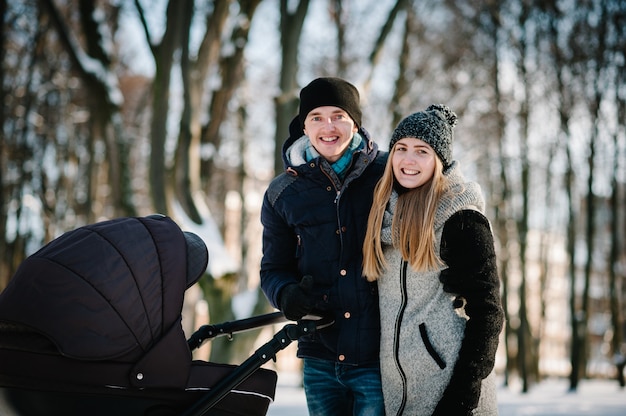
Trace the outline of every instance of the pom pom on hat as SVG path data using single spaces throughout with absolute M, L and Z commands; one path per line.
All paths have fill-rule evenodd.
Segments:
M 360 96 L 357 88 L 343 79 L 332 77 L 318 78 L 312 81 L 300 91 L 300 95 L 299 118 L 301 127 L 304 127 L 304 122 L 309 112 L 318 107 L 327 106 L 333 106 L 338 107 L 346 111 L 356 124 L 360 127 L 362 115 L 360 107 Z
M 433 104 L 423 111 L 414 113 L 403 119 L 393 131 L 389 147 L 390 151 L 398 140 L 405 138 L 416 138 L 421 140 L 430 145 L 441 160 L 445 170 L 452 164 L 452 157 L 451 153 L 453 137 L 454 137 L 453 130 L 457 123 L 457 115 L 453 112 L 446 105 L 440 104 Z

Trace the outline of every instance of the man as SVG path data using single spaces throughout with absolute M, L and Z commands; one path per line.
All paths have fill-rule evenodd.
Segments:
M 261 264 L 261 285 L 270 302 L 292 320 L 298 320 L 310 312 L 332 316 L 335 324 L 298 340 L 298 356 L 304 360 L 303 381 L 310 415 L 382 415 L 384 411 L 380 382 L 379 355 L 380 326 L 376 284 L 368 283 L 362 275 L 362 247 L 374 188 L 383 171 L 388 154 L 381 152 L 361 125 L 360 97 L 357 89 L 345 80 L 337 78 L 317 78 L 300 91 L 299 113 L 290 124 L 290 135 L 283 147 L 283 159 L 286 170 L 272 181 L 264 197 L 261 215 L 263 226 L 263 256 Z

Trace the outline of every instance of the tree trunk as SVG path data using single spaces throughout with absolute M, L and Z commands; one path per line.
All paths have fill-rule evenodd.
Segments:
M 6 171 L 5 162 L 5 139 L 0 140 L 0 254 L 0 293 L 8 282 L 9 276 L 13 274 L 11 270 L 8 270 L 9 258 L 7 257 L 6 226 L 8 216 L 7 208 L 10 197 L 9 186 L 5 184 L 4 175 Z M 0 62 L 5 62 L 5 30 L 0 30 Z M 0 0 L 0 18 L 2 22 L 6 21 L 7 7 L 7 0 Z M 4 65 L 0 65 L 0 86 L 5 86 L 5 69 Z M 5 124 L 5 106 L 0 111 L 0 128 L 4 128 Z M 1 102 L 6 103 L 5 97 L 6 89 L 2 87 L 0 91 L 0 98 Z
M 364 83 L 362 94 L 367 94 L 369 91 L 374 69 L 380 61 L 385 44 L 385 42 L 392 30 L 397 17 L 401 10 L 406 10 L 407 14 L 403 38 L 403 45 L 402 52 L 399 57 L 399 74 L 398 79 L 405 78 L 405 73 L 410 54 L 407 50 L 407 39 L 412 32 L 412 28 L 415 21 L 415 11 L 408 0 L 397 0 L 393 7 L 392 7 L 369 56 L 370 67 L 368 75 Z M 408 86 L 398 89 L 400 85 L 396 81 L 396 90 L 395 94 L 400 93 L 402 97 L 408 90 Z M 394 121 L 392 125 L 394 126 L 401 120 L 394 116 Z M 397 97 L 394 97 L 391 102 L 397 103 Z M 400 117 L 404 116 L 406 114 L 401 114 Z
M 588 173 L 586 203 L 585 228 L 586 256 L 584 271 L 584 282 L 581 303 L 579 336 L 578 341 L 580 345 L 578 361 L 580 362 L 581 377 L 585 377 L 586 373 L 586 366 L 589 352 L 588 347 L 589 338 L 588 329 L 588 325 L 590 313 L 590 295 L 591 279 L 593 272 L 593 261 L 595 246 L 595 197 L 593 189 L 595 166 L 595 158 L 597 138 L 596 130 L 597 132 L 598 114 L 596 111 L 593 123 L 594 127 L 594 131 L 590 136 L 588 157 L 587 161 L 588 165 Z M 596 109 L 599 113 L 599 100 Z
M 499 170 L 492 176 L 498 179 L 489 182 L 493 189 L 490 194 L 495 196 L 494 207 L 494 228 L 498 245 L 498 266 L 502 287 L 502 303 L 505 317 L 504 336 L 504 347 L 506 358 L 504 373 L 504 385 L 509 385 L 510 372 L 515 368 L 516 361 L 513 348 L 509 343 L 511 338 L 515 333 L 512 327 L 508 301 L 509 295 L 509 284 L 508 271 L 510 258 L 509 245 L 509 233 L 507 225 L 510 217 L 508 203 L 510 199 L 510 185 L 505 163 L 506 157 L 504 146 L 505 142 L 506 117 L 500 110 L 503 100 L 500 83 L 499 34 L 501 29 L 500 16 L 500 3 L 495 2 L 488 12 L 488 18 L 490 23 L 488 31 L 492 44 L 493 53 L 492 60 L 491 77 L 493 81 L 494 91 L 495 126 L 496 130 L 494 136 L 496 140 L 496 145 L 492 147 L 497 150 L 494 158 L 500 162 L 496 165 Z
M 192 68 L 189 49 L 191 24 L 194 11 L 194 5 L 192 1 L 187 1 L 182 12 L 183 28 L 180 38 L 180 47 L 181 51 L 180 68 L 183 87 L 183 108 L 179 125 L 179 132 L 175 155 L 173 174 L 170 178 L 174 196 L 191 220 L 198 224 L 203 222 L 193 200 L 192 193 L 198 189 L 199 169 L 192 173 L 191 168 L 191 150 L 195 132 L 197 146 L 199 142 L 199 131 L 194 124 L 194 113 L 194 100 L 194 88 Z M 195 156 L 199 159 L 199 149 L 196 148 Z M 192 178 L 196 180 L 195 187 L 192 186 Z
M 407 78 L 407 72 L 409 67 L 410 49 L 409 38 L 413 32 L 413 26 L 416 24 L 414 11 L 411 7 L 407 12 L 402 39 L 402 47 L 399 62 L 398 76 L 395 82 L 395 86 L 392 101 L 392 125 L 395 126 L 405 117 L 404 110 L 398 107 L 397 103 L 401 103 L 401 98 L 405 96 L 409 90 L 411 82 Z M 370 59 L 376 59 L 377 54 L 375 51 Z M 377 43 L 374 50 L 382 46 Z
M 520 309 L 519 313 L 520 325 L 518 336 L 519 351 L 521 356 L 520 362 L 521 366 L 522 392 L 528 392 L 532 381 L 537 379 L 535 370 L 538 359 L 534 348 L 536 344 L 533 338 L 533 332 L 529 321 L 527 307 L 528 303 L 527 294 L 528 267 L 527 258 L 529 219 L 530 183 L 529 136 L 529 116 L 531 97 L 531 88 L 526 65 L 526 61 L 528 58 L 527 27 L 529 16 L 529 10 L 526 5 L 522 5 L 522 11 L 519 17 L 519 25 L 521 32 L 519 43 L 519 63 L 518 67 L 522 85 L 524 89 L 524 97 L 521 104 L 520 117 L 521 130 L 520 135 L 521 191 L 522 206 L 520 215 L 517 222 L 517 228 L 520 247 L 519 251 L 521 282 L 519 289 Z
M 571 89 L 566 83 L 565 78 L 567 66 L 565 59 L 564 51 L 560 48 L 558 40 L 559 36 L 560 15 L 556 3 L 552 2 L 546 9 L 549 18 L 548 27 L 548 35 L 554 61 L 556 84 L 556 89 L 558 101 L 559 127 L 560 132 L 559 141 L 564 144 L 565 160 L 564 184 L 567 201 L 566 234 L 566 250 L 568 254 L 569 294 L 569 308 L 571 336 L 570 341 L 570 359 L 569 390 L 576 391 L 580 377 L 579 354 L 579 319 L 576 288 L 577 284 L 576 255 L 577 226 L 578 219 L 576 207 L 578 206 L 576 188 L 576 178 L 571 147 L 572 143 L 569 125 L 574 100 Z
M 90 198 L 86 201 L 85 214 L 88 222 L 92 222 L 103 216 L 133 215 L 135 211 L 130 198 L 130 188 L 129 173 L 123 170 L 128 168 L 121 127 L 120 107 L 122 103 L 121 93 L 116 85 L 111 84 L 111 79 L 117 80 L 111 68 L 112 58 L 102 46 L 112 40 L 103 36 L 104 31 L 100 30 L 105 23 L 97 19 L 96 8 L 91 0 L 80 0 L 79 7 L 82 33 L 78 36 L 74 36 L 52 0 L 46 0 L 41 3 L 48 12 L 63 47 L 67 52 L 73 66 L 79 74 L 87 91 L 91 128 L 89 136 L 91 155 L 88 184 Z M 96 143 L 104 143 L 105 155 L 98 155 L 96 151 Z M 86 49 L 84 54 L 76 40 L 77 37 L 84 38 Z M 110 207 L 112 212 L 96 211 L 96 207 Z M 101 192 L 101 186 L 109 186 L 112 192 Z M 92 69 L 95 63 L 98 69 Z
M 626 366 L 626 358 L 624 354 L 626 351 L 622 351 L 623 335 L 623 329 L 622 306 L 620 298 L 620 280 L 624 282 L 624 276 L 619 276 L 618 271 L 620 256 L 619 226 L 620 220 L 623 216 L 622 208 L 620 210 L 619 191 L 619 186 L 617 174 L 620 170 L 620 160 L 623 160 L 624 155 L 620 155 L 620 150 L 618 140 L 618 134 L 616 131 L 613 143 L 615 151 L 612 182 L 612 193 L 610 199 L 610 210 L 611 214 L 610 233 L 610 252 L 607 260 L 609 281 L 609 300 L 613 333 L 611 341 L 611 349 L 616 369 L 616 377 L 619 384 L 622 388 L 626 386 L 626 381 L 624 377 L 624 369 Z
M 167 123 L 169 111 L 171 73 L 174 61 L 174 55 L 180 45 L 180 34 L 189 29 L 184 27 L 185 21 L 185 11 L 190 0 L 170 0 L 167 5 L 166 16 L 166 29 L 160 44 L 154 45 L 151 40 L 152 36 L 146 22 L 141 4 L 135 0 L 135 5 L 144 29 L 145 35 L 155 61 L 155 75 L 152 86 L 152 110 L 150 127 L 151 147 L 149 166 L 149 181 L 153 207 L 156 212 L 169 215 L 168 200 L 167 194 L 171 194 L 166 178 L 171 171 L 166 167 L 165 146 L 167 135 Z
M 576 288 L 577 282 L 576 258 L 575 253 L 577 235 L 576 226 L 577 218 L 575 206 L 577 206 L 575 200 L 575 176 L 571 152 L 568 144 L 566 145 L 567 165 L 565 175 L 565 183 L 567 192 L 568 200 L 567 243 L 567 251 L 569 254 L 569 306 L 571 330 L 571 336 L 570 359 L 571 369 L 569 379 L 569 391 L 576 391 L 580 377 L 580 352 L 579 323 L 580 317 L 578 313 Z M 564 116 L 562 111 L 561 119 L 563 125 Z
M 294 116 L 298 114 L 298 97 L 299 91 L 297 79 L 299 42 L 301 37 L 304 22 L 310 1 L 306 0 L 298 1 L 295 12 L 291 14 L 288 9 L 289 0 L 281 0 L 280 5 L 281 69 L 279 83 L 280 95 L 275 98 L 276 120 L 276 126 L 274 160 L 274 172 L 276 176 L 284 170 L 282 158 L 282 144 L 289 135 L 289 125 Z
M 611 317 L 611 322 L 613 330 L 613 336 L 611 340 L 611 348 L 617 373 L 616 377 L 620 386 L 625 388 L 626 384 L 624 372 L 626 365 L 626 351 L 623 346 L 624 342 L 624 317 L 623 313 L 624 303 L 621 290 L 625 286 L 626 278 L 623 272 L 619 271 L 619 262 L 625 260 L 624 255 L 626 251 L 626 233 L 620 233 L 620 223 L 626 227 L 626 215 L 623 210 L 626 200 L 626 193 L 622 191 L 620 197 L 620 186 L 617 173 L 624 169 L 625 154 L 626 150 L 620 143 L 619 137 L 626 132 L 623 126 L 617 126 L 613 136 L 613 146 L 615 150 L 614 164 L 612 171 L 612 192 L 610 202 L 611 220 L 610 232 L 611 238 L 609 259 L 608 260 L 609 290 Z M 619 89 L 615 88 L 616 116 L 618 120 L 626 120 L 626 99 L 620 96 Z M 626 85 L 626 74 L 623 70 L 615 74 L 616 85 Z

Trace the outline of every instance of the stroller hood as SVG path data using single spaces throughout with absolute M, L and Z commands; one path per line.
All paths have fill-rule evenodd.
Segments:
M 150 217 L 120 218 L 81 227 L 60 236 L 23 261 L 18 270 L 0 296 L 0 410 L 11 415 L 47 416 L 102 415 L 146 416 L 191 414 L 187 411 L 210 403 L 212 416 L 264 416 L 274 396 L 277 378 L 275 371 L 246 365 L 239 366 L 194 360 L 181 324 L 185 290 L 206 271 L 208 256 L 206 244 L 193 233 L 184 232 L 168 217 L 155 215 Z M 256 362 L 256 354 L 244 363 Z
M 111 360 L 131 363 L 137 361 L 164 338 L 184 338 L 180 324 L 182 304 L 185 290 L 198 279 L 206 269 L 208 258 L 206 246 L 195 234 L 183 232 L 169 217 L 155 215 L 141 218 L 121 218 L 82 227 L 66 233 L 49 243 L 25 260 L 0 296 L 0 320 L 27 326 L 49 338 L 64 357 L 82 360 Z

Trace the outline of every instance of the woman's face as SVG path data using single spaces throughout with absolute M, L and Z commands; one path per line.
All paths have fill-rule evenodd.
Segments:
M 428 182 L 434 175 L 436 164 L 435 159 L 437 156 L 432 147 L 420 139 L 412 138 L 402 138 L 395 143 L 391 162 L 395 179 L 397 180 L 400 185 L 408 189 L 418 188 Z

